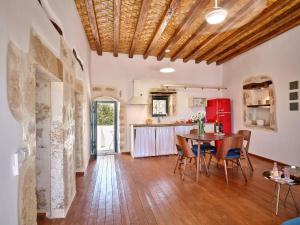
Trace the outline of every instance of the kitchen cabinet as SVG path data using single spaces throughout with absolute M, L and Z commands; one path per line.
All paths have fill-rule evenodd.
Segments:
M 131 127 L 131 154 L 133 158 L 154 156 L 167 155 L 177 154 L 176 144 L 176 134 L 188 134 L 193 127 L 193 124 L 189 124 L 185 125 L 177 124 L 166 125 L 162 124 L 152 125 L 136 125 L 132 124 Z

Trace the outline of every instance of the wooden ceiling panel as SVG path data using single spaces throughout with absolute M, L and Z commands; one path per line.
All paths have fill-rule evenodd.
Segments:
M 120 35 L 119 52 L 122 53 L 128 54 L 131 46 L 132 41 L 134 36 L 137 23 L 139 18 L 140 10 L 142 4 L 142 0 L 122 0 L 121 3 L 120 24 Z
M 100 38 L 103 52 L 113 52 L 113 40 L 112 42 L 114 35 L 114 22 L 113 5 L 113 1 L 107 0 L 93 0 L 94 2 L 95 13 L 98 27 L 98 29 L 100 32 Z
M 157 27 L 158 27 L 162 17 L 169 4 L 171 0 L 153 0 L 150 5 L 147 15 L 143 30 L 140 36 L 136 51 L 135 53 L 141 55 L 145 52 L 152 39 L 155 34 Z
M 213 62 L 221 64 L 254 47 L 300 24 L 300 0 L 285 1 L 281 0 L 219 0 L 219 5 L 228 10 L 228 16 L 224 22 L 218 25 L 209 25 L 205 20 L 205 16 L 213 7 L 214 0 L 74 0 L 91 48 L 99 54 L 103 52 L 111 52 L 116 56 L 120 53 L 128 54 L 129 58 L 135 55 L 143 55 L 145 59 L 149 56 L 155 56 L 159 60 L 165 57 L 169 58 L 173 61 L 177 59 L 182 59 L 186 62 L 193 59 L 198 63 L 202 61 Z M 171 49 L 167 54 L 165 49 Z

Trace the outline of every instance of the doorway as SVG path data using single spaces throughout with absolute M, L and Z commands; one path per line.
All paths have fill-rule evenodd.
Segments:
M 108 154 L 118 152 L 118 102 L 113 100 L 98 100 L 94 102 L 94 106 L 95 110 L 93 110 L 95 115 L 94 116 L 94 142 L 96 146 L 96 151 L 98 155 Z

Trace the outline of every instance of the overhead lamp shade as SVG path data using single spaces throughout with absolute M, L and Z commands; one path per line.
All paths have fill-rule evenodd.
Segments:
M 161 68 L 160 71 L 162 73 L 171 73 L 175 72 L 175 69 L 171 67 L 163 67 L 165 68 Z
M 206 21 L 210 24 L 217 24 L 221 23 L 226 19 L 227 15 L 228 14 L 226 10 L 221 8 L 216 8 L 210 12 L 206 14 Z

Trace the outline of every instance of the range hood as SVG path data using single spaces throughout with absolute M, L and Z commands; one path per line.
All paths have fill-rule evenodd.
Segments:
M 149 104 L 147 102 L 147 100 L 145 96 L 144 97 L 140 90 L 138 90 L 137 85 L 142 81 L 138 80 L 134 80 L 133 83 L 133 97 L 130 99 L 128 104 L 133 105 L 145 105 Z
M 140 96 L 134 96 L 129 100 L 129 104 L 132 105 L 146 105 L 148 104 L 146 100 L 141 93 Z

